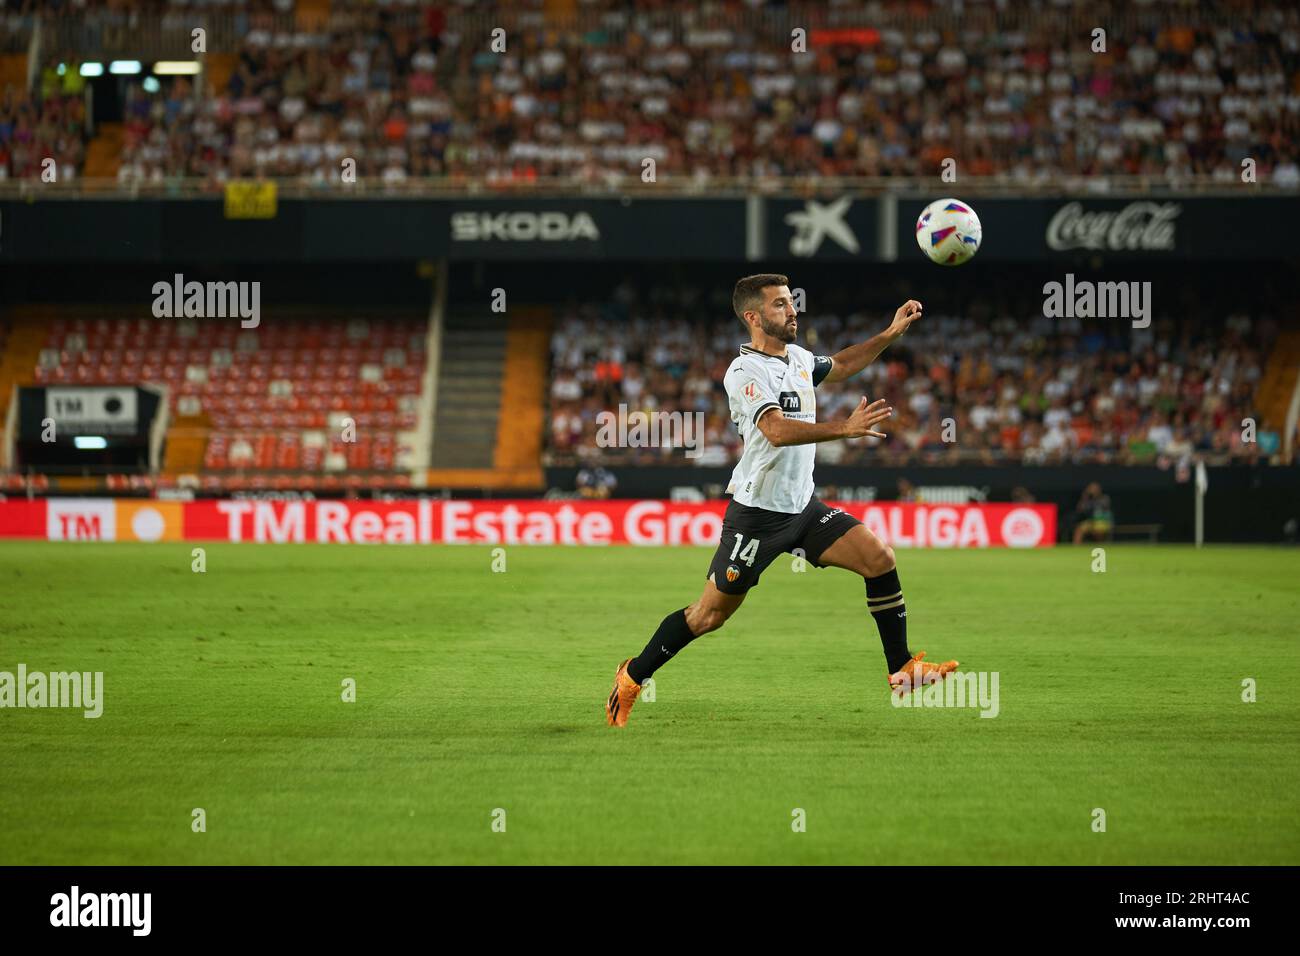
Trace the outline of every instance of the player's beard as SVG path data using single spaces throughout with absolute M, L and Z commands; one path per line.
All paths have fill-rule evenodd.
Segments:
M 760 327 L 764 333 L 786 344 L 795 342 L 797 335 L 797 328 L 783 320 L 779 323 L 771 322 L 764 316 L 760 321 Z

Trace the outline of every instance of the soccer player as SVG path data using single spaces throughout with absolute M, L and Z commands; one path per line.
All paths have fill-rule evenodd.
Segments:
M 718 629 L 734 614 L 766 568 L 779 554 L 799 549 L 814 567 L 842 567 L 864 578 L 867 605 L 882 639 L 891 691 L 900 695 L 913 687 L 938 681 L 959 666 L 955 660 L 936 665 L 909 651 L 906 630 L 906 610 L 893 552 L 859 521 L 840 509 L 831 509 L 813 495 L 815 443 L 866 436 L 886 437 L 875 429 L 893 414 L 883 398 L 871 403 L 864 397 L 846 420 L 817 422 L 815 389 L 820 383 L 843 381 L 859 373 L 922 316 L 922 304 L 912 299 L 901 305 L 886 331 L 826 358 L 795 345 L 797 317 L 786 275 L 760 274 L 739 279 L 733 293 L 733 309 L 750 333 L 750 344 L 742 346 L 723 379 L 733 418 L 745 445 L 727 490 L 733 496 L 725 512 L 720 543 L 709 567 L 703 592 L 696 602 L 667 616 L 638 657 L 620 663 L 606 706 L 607 724 L 623 728 L 645 680 L 695 638 Z

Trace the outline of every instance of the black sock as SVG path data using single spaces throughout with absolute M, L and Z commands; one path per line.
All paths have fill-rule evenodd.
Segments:
M 637 684 L 641 684 L 660 667 L 695 638 L 686 621 L 685 607 L 668 615 L 661 623 L 655 633 L 639 656 L 629 663 L 627 669 L 628 676 Z
M 879 576 L 865 579 L 865 583 L 869 609 L 878 627 L 890 674 L 897 673 L 911 658 L 907 643 L 906 626 L 906 609 L 896 568 Z

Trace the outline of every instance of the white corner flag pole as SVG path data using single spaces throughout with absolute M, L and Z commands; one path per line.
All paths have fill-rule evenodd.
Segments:
M 1208 486 L 1208 475 L 1203 461 L 1198 461 L 1196 465 L 1195 478 L 1195 546 L 1200 549 L 1204 542 L 1204 499 Z

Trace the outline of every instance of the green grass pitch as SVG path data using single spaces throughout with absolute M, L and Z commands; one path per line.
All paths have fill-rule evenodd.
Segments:
M 104 716 L 91 720 L 72 710 L 0 709 L 0 864 L 509 863 L 1300 864 L 1295 794 L 1300 791 L 1300 552 L 1259 548 L 1107 547 L 1105 573 L 1093 573 L 1091 549 L 899 552 L 913 650 L 1000 675 L 1000 715 L 988 720 L 973 709 L 896 709 L 890 706 L 880 645 L 858 578 L 839 570 L 794 572 L 789 558 L 778 559 L 729 625 L 691 645 L 658 673 L 655 702 L 639 702 L 625 732 L 605 728 L 602 707 L 617 662 L 639 651 L 663 615 L 697 596 L 709 549 L 511 547 L 498 574 L 489 548 L 207 545 L 207 573 L 192 573 L 190 545 L 0 543 L 0 669 L 104 671 Z M 192 809 L 206 811 L 206 833 L 191 832 Z M 356 702 L 341 701 L 343 679 L 356 680 Z M 1242 702 L 1244 679 L 1257 681 L 1257 702 Z M 1094 807 L 1106 811 L 1106 833 L 1093 832 Z M 805 811 L 805 833 L 791 828 L 795 807 Z M 496 808 L 504 809 L 505 832 L 493 832 Z

